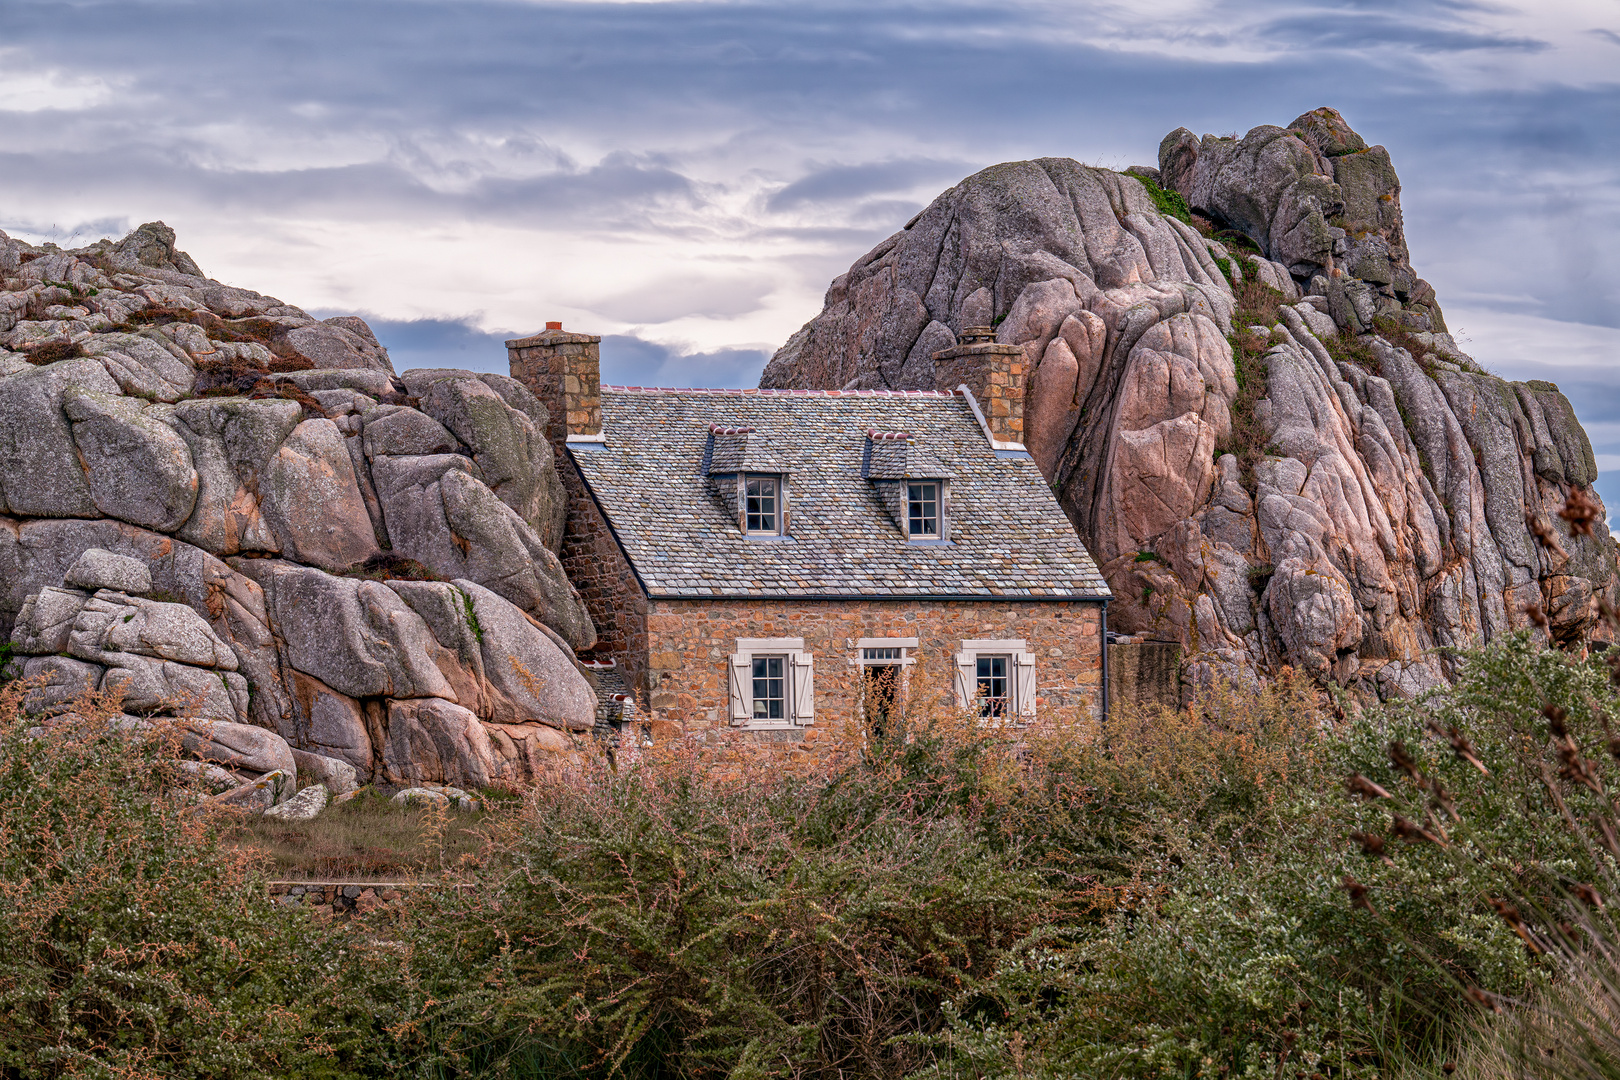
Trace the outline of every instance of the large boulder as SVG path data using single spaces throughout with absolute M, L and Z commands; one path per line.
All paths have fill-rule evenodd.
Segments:
M 350 762 L 294 748 L 292 752 L 301 779 L 312 781 L 322 786 L 333 796 L 342 795 L 357 790 L 359 786 L 359 774 Z
M 63 408 L 63 396 L 70 390 L 85 390 L 116 395 L 120 390 L 101 364 L 91 359 L 67 360 L 0 378 L 0 484 L 6 510 L 18 516 L 73 518 L 97 517 L 101 514 L 82 467 L 72 425 Z
M 153 588 L 150 568 L 140 560 L 112 553 L 99 548 L 89 548 L 82 553 L 64 575 L 64 585 L 86 590 L 92 592 L 103 589 L 138 595 L 150 592 Z
M 173 410 L 175 430 L 185 439 L 197 471 L 199 486 L 194 513 L 175 535 L 216 555 L 225 556 L 244 551 L 280 552 L 280 543 L 273 528 L 264 519 L 259 500 L 260 484 L 279 449 L 302 421 L 299 403 L 283 399 L 251 400 L 236 398 L 212 398 L 182 402 Z
M 284 346 L 293 354 L 319 369 L 361 369 L 391 374 L 393 370 L 386 350 L 382 348 L 366 323 L 355 317 L 339 317 L 290 330 L 282 339 Z
M 102 666 L 63 656 L 30 657 L 22 666 L 22 677 L 34 684 L 25 695 L 22 702 L 23 711 L 33 714 L 56 712 L 70 704 L 73 700 L 98 689 L 105 671 Z
M 566 500 L 544 433 L 545 409 L 523 385 L 509 378 L 497 381 L 495 376 L 476 376 L 471 372 L 409 371 L 402 377 L 410 392 L 419 396 L 422 410 L 439 421 L 471 450 L 487 486 L 510 508 L 554 551 L 560 543 Z
M 471 580 L 458 580 L 454 584 L 467 596 L 483 655 L 483 665 L 491 696 L 488 719 L 514 723 L 537 721 L 566 730 L 587 731 L 595 724 L 596 697 L 590 684 L 563 650 L 520 610 Z
M 144 407 L 140 400 L 71 387 L 62 400 L 84 466 L 92 499 L 101 513 L 163 532 L 174 531 L 189 518 L 198 496 L 198 477 L 185 441 L 166 423 L 165 406 Z
M 1385 148 L 1368 145 L 1334 109 L 1314 109 L 1284 127 L 1258 126 L 1239 139 L 1174 131 L 1161 143 L 1158 168 L 1125 175 L 1056 158 L 996 165 L 959 183 L 831 283 L 823 311 L 789 339 L 766 366 L 762 388 L 933 390 L 932 353 L 955 344 L 965 326 L 996 325 L 998 343 L 1021 346 L 1026 364 L 1026 444 L 1111 584 L 1110 628 L 1181 644 L 1188 686 L 1223 677 L 1247 683 L 1287 664 L 1370 697 L 1407 696 L 1445 680 L 1445 650 L 1531 626 L 1533 605 L 1550 623 L 1535 633 L 1574 645 L 1596 632 L 1595 605 L 1620 602 L 1614 552 L 1601 515 L 1590 536 L 1572 536 L 1557 514 L 1570 492 L 1593 484 L 1596 461 L 1566 398 L 1550 383 L 1512 384 L 1479 371 L 1448 334 L 1434 292 L 1412 269 L 1402 225 L 1399 182 Z M 1186 221 L 1162 213 L 1141 177 L 1182 195 L 1193 211 Z M 1238 372 L 1232 342 L 1263 351 Z M 1531 528 L 1553 531 L 1562 553 L 1539 544 Z M 1243 312 L 1232 286 L 1249 283 Z
M 285 644 L 288 663 L 351 698 L 439 696 L 454 701 L 455 694 L 434 661 L 439 647 L 426 623 L 388 587 L 377 581 L 333 576 L 313 568 L 284 564 L 274 568 L 267 589 L 276 626 Z
M 344 436 L 331 420 L 306 420 L 294 429 L 270 461 L 260 485 L 261 508 L 287 557 L 329 570 L 340 570 L 364 561 L 379 550 Z
M 257 773 L 280 771 L 289 777 L 297 777 L 297 768 L 291 747 L 279 736 L 256 726 L 216 721 L 195 720 L 184 722 L 182 744 L 185 750 L 202 760 L 214 762 L 234 769 Z
M 560 560 L 514 509 L 502 502 L 483 481 L 482 468 L 474 461 L 456 454 L 376 458 L 372 470 L 394 552 L 423 563 L 445 577 L 470 579 L 493 590 L 557 631 L 574 649 L 586 649 L 595 643 L 595 630 L 585 606 L 563 571 Z
M 270 820 L 291 821 L 306 821 L 315 819 L 327 806 L 329 795 L 328 790 L 324 784 L 317 784 L 303 789 L 286 801 L 265 810 L 262 815 Z
M 364 709 L 359 700 L 334 690 L 316 678 L 289 666 L 287 677 L 295 717 L 291 736 L 294 744 L 327 758 L 344 762 L 362 778 L 369 779 L 373 773 L 374 755 L 371 736 Z M 342 793 L 334 786 L 333 793 Z
M 383 756 L 385 775 L 390 783 L 414 783 L 429 782 L 486 787 L 498 773 L 497 759 L 488 735 L 474 712 L 437 698 L 390 702 Z

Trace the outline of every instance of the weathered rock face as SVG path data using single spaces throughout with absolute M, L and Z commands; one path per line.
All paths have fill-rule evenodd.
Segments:
M 1599 518 L 1591 536 L 1572 536 L 1557 514 L 1570 492 L 1596 480 L 1594 454 L 1567 401 L 1550 383 L 1513 384 L 1482 373 L 1450 338 L 1432 288 L 1413 273 L 1402 228 L 1399 182 L 1384 148 L 1368 146 L 1333 110 L 1316 109 L 1283 128 L 1259 127 L 1240 140 L 1173 132 L 1161 144 L 1159 168 L 1134 167 L 1127 176 L 1057 158 L 995 166 L 961 182 L 832 283 L 823 311 L 776 353 L 760 382 L 765 387 L 933 389 L 932 353 L 952 346 L 965 326 L 996 325 L 998 341 L 1025 350 L 1026 443 L 1110 581 L 1112 629 L 1181 643 L 1190 680 L 1261 677 L 1288 663 L 1372 696 L 1408 695 L 1447 677 L 1437 646 L 1462 646 L 1546 618 L 1551 637 L 1571 642 L 1594 630 L 1593 596 L 1619 594 L 1614 546 Z M 1186 222 L 1161 211 L 1144 179 L 1183 196 L 1193 212 Z M 1240 386 L 1233 343 L 1264 352 L 1244 377 L 1264 383 Z M 1562 552 L 1536 543 L 1531 524 L 1555 530 Z
M 394 372 L 385 351 L 361 318 L 313 319 L 295 306 L 206 279 L 160 222 L 74 252 L 31 247 L 0 234 L 0 633 L 11 639 L 24 671 L 45 680 L 29 705 L 48 712 L 84 689 L 117 690 L 132 713 L 182 715 L 277 733 L 293 748 L 331 763 L 321 781 L 337 791 L 345 767 L 361 777 L 477 784 L 534 772 L 509 734 L 485 735 L 483 723 L 588 730 L 595 719 L 595 690 L 571 653 L 594 644 L 594 627 L 556 559 L 567 505 L 544 431 L 546 408 L 513 379 L 461 371 Z M 392 580 L 406 560 L 415 560 L 440 582 Z M 542 678 L 533 692 L 511 672 L 524 662 Z M 481 618 L 510 654 L 482 646 Z M 292 757 L 254 771 L 296 773 Z

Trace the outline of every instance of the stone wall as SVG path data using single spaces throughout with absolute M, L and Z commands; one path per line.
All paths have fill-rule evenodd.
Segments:
M 1110 661 L 1109 682 L 1111 708 L 1134 705 L 1178 708 L 1181 703 L 1181 646 L 1175 642 L 1153 641 L 1123 641 L 1110 645 Z
M 647 630 L 650 703 L 655 720 L 683 722 L 690 728 L 729 727 L 727 658 L 740 638 L 802 638 L 815 659 L 815 707 L 818 726 L 856 718 L 861 704 L 857 640 L 864 637 L 917 638 L 920 644 L 909 653 L 917 662 L 907 670 L 907 709 L 954 708 L 952 660 L 964 639 L 1023 637 L 1037 658 L 1037 718 L 1100 708 L 1099 604 L 1084 601 L 1034 603 L 907 600 L 820 601 L 760 599 L 723 601 L 652 600 L 648 602 Z
M 633 693 L 642 688 L 648 650 L 646 634 L 647 601 L 641 587 L 598 506 L 587 491 L 570 457 L 565 453 L 562 474 L 569 497 L 569 513 L 561 556 L 563 565 L 594 622 L 599 636 L 596 653 L 616 657 L 623 668 L 625 684 Z

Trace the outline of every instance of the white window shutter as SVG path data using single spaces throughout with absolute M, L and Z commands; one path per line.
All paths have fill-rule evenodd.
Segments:
M 958 708 L 965 709 L 973 708 L 977 697 L 976 674 L 976 654 L 968 652 L 955 653 L 955 663 L 956 675 L 955 679 Z
M 746 723 L 751 717 L 751 656 L 747 653 L 730 654 L 728 667 L 729 675 L 730 718 L 733 723 Z
M 813 655 L 807 652 L 797 652 L 789 655 L 793 671 L 792 689 L 793 699 L 793 721 L 800 724 L 812 723 L 814 718 Z
M 1019 652 L 1015 656 L 1016 690 L 1015 706 L 1017 714 L 1026 718 L 1034 718 L 1036 709 L 1036 685 L 1035 654 L 1027 652 Z

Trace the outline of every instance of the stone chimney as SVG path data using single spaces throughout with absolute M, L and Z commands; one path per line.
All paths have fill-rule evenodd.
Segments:
M 548 322 L 544 331 L 534 336 L 507 341 L 511 376 L 526 385 L 548 409 L 547 437 L 559 454 L 565 442 L 603 442 L 600 389 L 599 336 L 563 332 L 561 322 Z
M 1024 449 L 1024 424 L 1026 365 L 1023 347 L 996 343 L 994 328 L 985 326 L 963 328 L 956 346 L 932 354 L 936 389 L 949 392 L 966 385 L 975 400 L 993 446 L 997 449 Z

